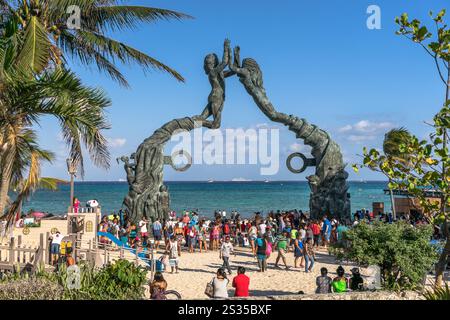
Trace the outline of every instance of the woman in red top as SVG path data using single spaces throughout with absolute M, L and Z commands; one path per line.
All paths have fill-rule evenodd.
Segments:
M 313 233 L 314 243 L 313 245 L 317 247 L 319 246 L 320 236 L 321 232 L 320 227 L 317 222 L 318 221 L 313 221 L 311 228 Z
M 246 271 L 244 267 L 238 267 L 238 276 L 234 277 L 232 285 L 235 289 L 235 297 L 248 297 L 249 295 L 249 285 L 250 281 L 249 277 L 245 275 L 245 271 Z

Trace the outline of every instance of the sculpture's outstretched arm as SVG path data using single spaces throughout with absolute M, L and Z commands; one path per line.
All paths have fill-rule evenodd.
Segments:
M 234 59 L 233 63 L 230 63 L 229 66 L 230 69 L 234 74 L 238 74 L 239 76 L 246 75 L 247 73 L 245 69 L 241 68 L 240 63 L 240 47 L 238 46 L 234 48 Z M 230 56 L 231 54 L 231 48 L 230 50 Z
M 224 70 L 225 68 L 229 63 L 230 58 L 229 55 L 230 41 L 229 39 L 225 39 L 224 45 L 224 49 L 222 61 L 214 70 L 217 72 L 220 72 Z

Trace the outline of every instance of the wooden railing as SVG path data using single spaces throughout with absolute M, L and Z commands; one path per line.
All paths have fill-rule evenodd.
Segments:
M 11 238 L 7 244 L 0 244 L 0 270 L 17 271 L 21 271 L 25 269 L 30 271 L 34 271 L 41 264 L 45 264 L 44 257 L 45 259 L 44 246 L 44 236 L 42 233 L 40 236 L 40 245 L 37 247 L 26 246 L 21 243 L 21 236 L 19 236 L 16 243 L 15 238 Z

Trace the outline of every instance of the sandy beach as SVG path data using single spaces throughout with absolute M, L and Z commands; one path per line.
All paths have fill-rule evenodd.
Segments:
M 313 271 L 309 273 L 305 273 L 304 268 L 293 269 L 294 257 L 293 251 L 287 254 L 287 262 L 291 270 L 279 269 L 274 268 L 277 252 L 272 253 L 268 260 L 268 270 L 263 273 L 258 272 L 257 261 L 252 255 L 250 249 L 237 247 L 236 250 L 236 256 L 230 256 L 230 264 L 234 273 L 229 277 L 230 281 L 236 274 L 237 267 L 242 266 L 246 268 L 246 273 L 250 278 L 250 296 L 257 296 L 282 295 L 292 295 L 302 291 L 306 294 L 310 294 L 314 293 L 316 287 L 315 282 L 316 277 L 320 274 L 320 267 L 327 267 L 332 278 L 335 274 L 335 271 L 338 265 L 333 257 L 324 252 L 317 252 L 317 262 L 314 266 Z M 214 276 L 216 271 L 222 265 L 222 261 L 219 257 L 219 252 L 215 251 L 209 251 L 206 253 L 191 253 L 183 252 L 180 258 L 180 270 L 179 274 L 173 274 L 165 271 L 164 276 L 168 283 L 168 290 L 172 289 L 177 291 L 181 294 L 183 299 L 204 299 L 208 297 L 203 293 L 207 284 Z M 229 295 L 234 296 L 234 291 L 230 282 L 229 289 Z M 350 265 L 343 264 L 346 271 L 350 272 Z

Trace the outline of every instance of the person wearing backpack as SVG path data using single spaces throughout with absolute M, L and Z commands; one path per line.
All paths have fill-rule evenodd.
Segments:
M 259 269 L 258 272 L 262 272 L 266 271 L 267 267 L 267 239 L 263 237 L 262 233 L 258 233 L 258 236 L 255 242 L 256 246 L 256 253 L 258 264 Z

